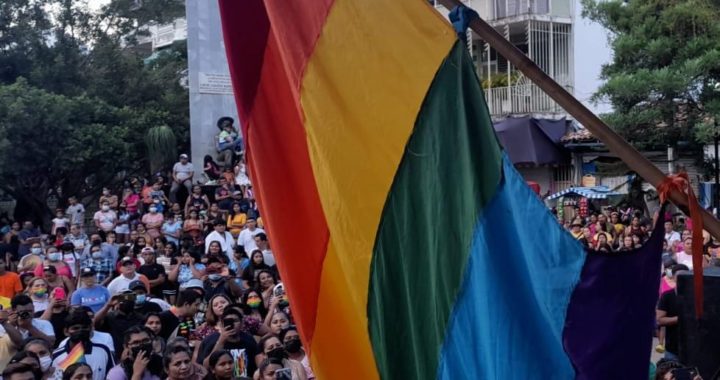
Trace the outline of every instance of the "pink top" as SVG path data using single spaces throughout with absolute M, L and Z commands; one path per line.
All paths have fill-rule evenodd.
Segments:
M 57 273 L 57 275 L 65 276 L 69 278 L 73 278 L 72 273 L 70 267 L 67 265 L 63 265 L 65 266 L 56 267 Z M 44 277 L 43 274 L 43 269 L 45 265 L 45 263 L 42 264 L 44 265 L 37 265 L 34 270 L 33 274 L 37 277 Z
M 660 295 L 661 295 L 670 290 L 674 289 L 674 287 L 670 285 L 667 281 L 665 277 L 664 276 L 661 280 L 660 289 Z
M 138 210 L 138 203 L 140 199 L 139 195 L 134 193 L 130 193 L 124 200 L 128 213 L 133 214 L 137 212 Z

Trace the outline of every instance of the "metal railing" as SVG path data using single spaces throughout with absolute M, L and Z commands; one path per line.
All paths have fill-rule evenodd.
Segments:
M 564 112 L 561 107 L 538 87 L 534 84 L 530 83 L 525 83 L 504 87 L 500 87 L 485 89 L 485 96 L 491 115 L 523 114 L 532 113 L 559 113 Z

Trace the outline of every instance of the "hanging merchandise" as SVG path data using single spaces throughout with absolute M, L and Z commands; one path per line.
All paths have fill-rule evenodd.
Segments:
M 581 197 L 578 203 L 579 207 L 579 212 L 580 216 L 584 218 L 588 216 L 588 199 L 584 197 Z

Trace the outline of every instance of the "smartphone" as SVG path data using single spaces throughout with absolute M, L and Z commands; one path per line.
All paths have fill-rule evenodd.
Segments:
M 53 298 L 57 300 L 64 300 L 66 297 L 66 293 L 64 289 L 59 287 L 53 289 Z
M 280 283 L 276 285 L 273 290 L 273 294 L 276 296 L 281 296 L 285 294 L 284 287 L 283 283 Z
M 223 325 L 226 330 L 232 330 L 234 327 L 235 319 L 233 318 L 229 318 L 227 319 L 223 319 Z
M 688 367 L 684 368 L 677 368 L 672 370 L 672 373 L 675 380 L 693 380 L 698 373 L 698 370 L 695 368 L 691 368 Z
M 121 301 L 130 301 L 135 302 L 136 298 L 136 294 L 134 293 L 124 293 L 120 295 L 121 297 Z
M 275 371 L 275 379 L 290 380 L 292 379 L 292 373 L 290 368 L 282 368 Z

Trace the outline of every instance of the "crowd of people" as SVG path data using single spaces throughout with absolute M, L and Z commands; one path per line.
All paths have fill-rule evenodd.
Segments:
M 105 188 L 95 208 L 71 196 L 65 209 L 58 209 L 49 230 L 41 230 L 32 221 L 12 222 L 5 219 L 0 231 L 5 236 L 0 248 L 4 255 L 0 263 L 0 369 L 5 380 L 53 379 L 78 380 L 241 379 L 315 379 L 293 321 L 290 303 L 283 286 L 241 156 L 234 152 L 226 157 L 234 163 L 209 185 L 198 185 L 200 175 L 184 153 L 170 172 L 147 179 L 131 178 L 119 189 Z M 227 119 L 218 124 L 228 131 Z M 232 140 L 226 132 L 222 139 Z
M 696 380 L 700 378 L 696 370 L 680 362 L 678 345 L 680 332 L 678 327 L 680 307 L 676 289 L 676 279 L 679 273 L 687 273 L 693 269 L 692 254 L 692 221 L 681 214 L 672 214 L 667 211 L 662 217 L 664 232 L 662 259 L 661 285 L 659 291 L 659 299 L 656 310 L 657 335 L 658 343 L 654 350 L 664 356 L 656 364 L 652 364 L 651 379 L 675 379 L 674 373 L 693 373 L 687 378 Z M 558 218 L 559 223 L 576 239 L 589 250 L 607 254 L 624 254 L 640 248 L 649 239 L 653 229 L 654 221 L 644 216 L 642 212 L 630 209 L 622 210 L 610 207 L 600 212 L 590 212 L 584 217 L 575 217 L 567 220 L 563 217 Z M 720 266 L 720 243 L 710 237 L 709 233 L 703 230 L 703 267 Z M 656 214 L 653 219 L 657 220 L 661 216 Z

